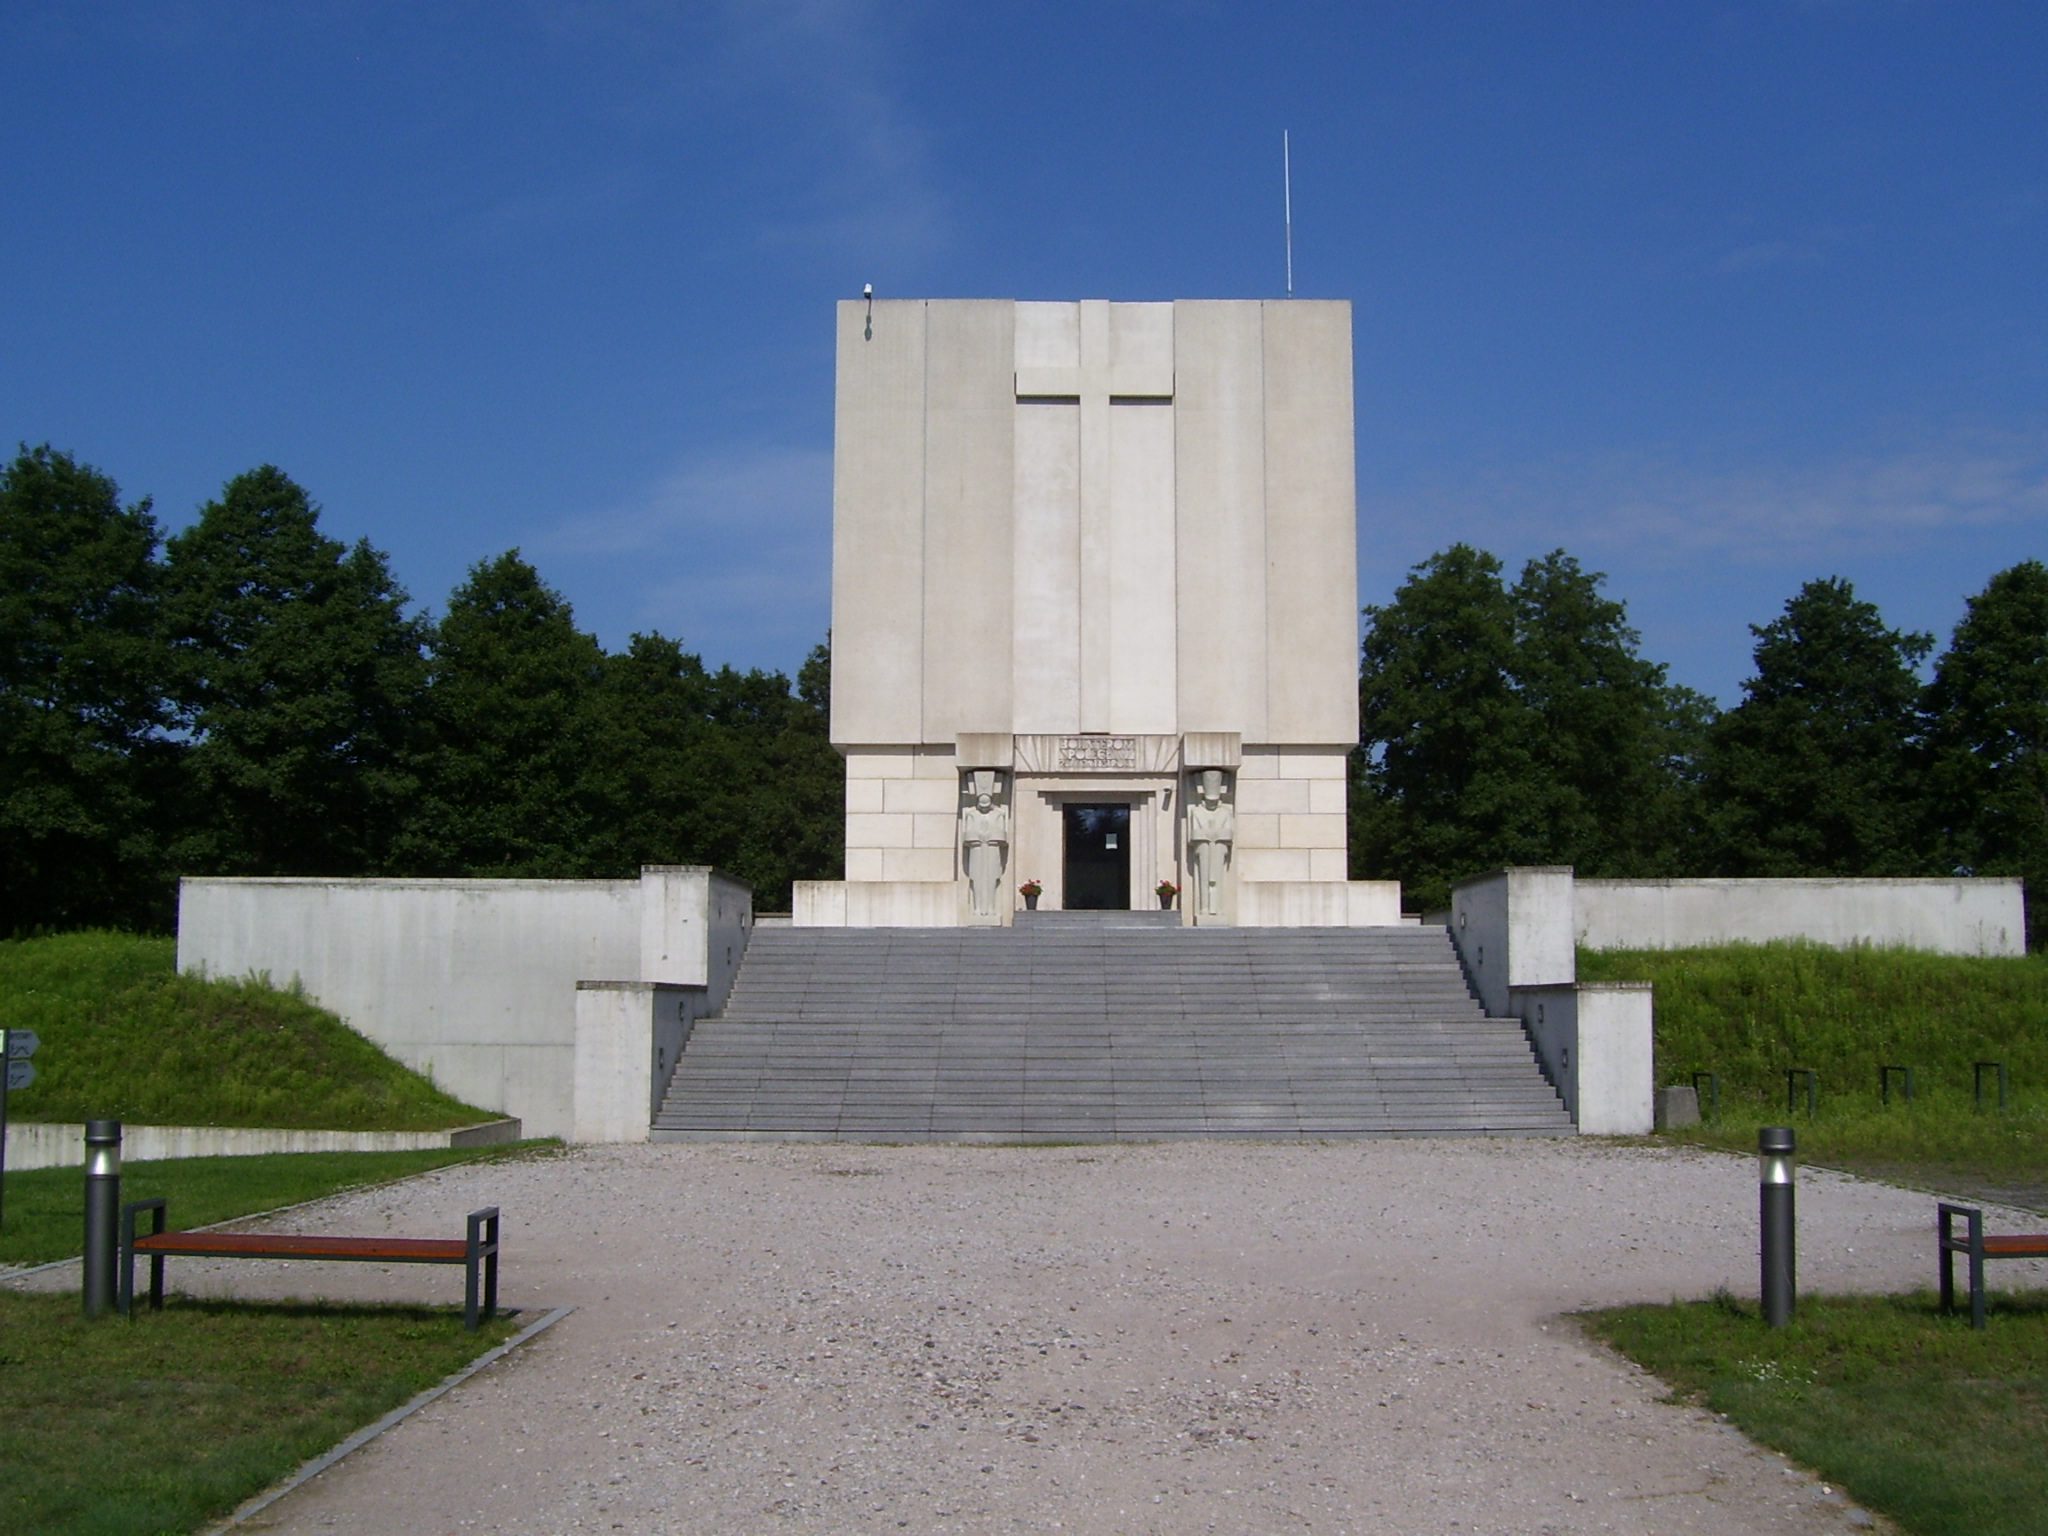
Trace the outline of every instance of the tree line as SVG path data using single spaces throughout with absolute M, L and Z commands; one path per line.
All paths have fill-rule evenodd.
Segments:
M 829 653 L 820 645 L 798 675 L 716 669 L 661 633 L 635 634 L 624 651 L 608 654 L 516 549 L 476 564 L 438 617 L 414 614 L 382 551 L 327 537 L 308 493 L 271 465 L 234 477 L 185 529 L 165 539 L 148 500 L 126 506 L 108 477 L 48 446 L 21 450 L 0 478 L 0 934 L 92 924 L 168 929 L 179 875 L 617 877 L 648 863 L 714 863 L 752 884 L 762 906 L 786 899 L 792 878 L 836 873 L 840 858 L 841 766 L 828 740 Z
M 1569 864 L 1588 877 L 2024 875 L 2031 890 L 2048 877 L 2048 567 L 2033 559 L 1999 572 L 1974 598 L 1923 684 L 1932 635 L 1895 630 L 1841 578 L 1809 580 L 1768 624 L 1753 625 L 1753 670 L 1737 703 L 1724 711 L 1643 657 L 1623 604 L 1604 593 L 1604 579 L 1561 550 L 1529 562 L 1511 585 L 1494 556 L 1460 543 L 1416 565 L 1388 604 L 1366 609 L 1360 680 L 1361 742 L 1354 764 L 1351 813 L 1354 875 L 1403 879 L 1410 903 L 1442 905 L 1454 880 L 1506 864 Z
M 236 477 L 181 531 L 165 539 L 147 500 L 126 506 L 108 477 L 49 447 L 21 450 L 0 481 L 0 934 L 96 924 L 168 928 L 178 875 L 628 876 L 644 863 L 714 863 L 750 883 L 763 910 L 786 905 L 792 879 L 838 877 L 842 854 L 842 766 L 828 739 L 829 651 L 821 644 L 797 675 L 716 669 L 657 632 L 609 655 L 516 549 L 476 564 L 438 617 L 414 614 L 381 551 L 327 537 L 308 493 L 270 465 Z M 1506 864 L 1571 864 L 1586 876 L 2018 874 L 2048 882 L 2048 568 L 2029 560 L 1997 574 L 1975 598 L 1923 684 L 1932 636 L 1895 630 L 1842 579 L 1809 581 L 1755 636 L 1754 674 L 1725 711 L 1644 658 L 1623 604 L 1563 550 L 1529 562 L 1510 585 L 1497 558 L 1461 543 L 1415 566 L 1388 604 L 1366 608 L 1360 671 L 1361 734 L 1351 788 L 1353 875 L 1402 879 L 1410 905 L 1441 906 L 1453 880 Z

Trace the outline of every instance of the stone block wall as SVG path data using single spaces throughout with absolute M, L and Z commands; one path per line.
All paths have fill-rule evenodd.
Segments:
M 956 876 L 961 786 L 951 747 L 902 746 L 847 750 L 845 876 L 848 881 L 950 881 Z
M 1233 858 L 1237 882 L 1298 881 L 1344 881 L 1347 877 L 1347 753 L 1337 748 L 1246 746 L 1236 778 L 1237 843 Z

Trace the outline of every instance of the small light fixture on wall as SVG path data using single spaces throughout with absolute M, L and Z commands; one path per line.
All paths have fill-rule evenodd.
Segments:
M 864 328 L 864 339 L 871 340 L 872 334 L 873 286 L 871 282 L 863 285 L 863 297 L 866 302 L 866 318 Z

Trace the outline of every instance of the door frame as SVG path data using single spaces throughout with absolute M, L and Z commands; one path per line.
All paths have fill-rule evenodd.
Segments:
M 1131 910 L 1133 895 L 1133 868 L 1136 846 L 1134 823 L 1137 809 L 1129 800 L 1111 798 L 1091 800 L 1069 799 L 1061 804 L 1062 836 L 1062 903 L 1067 910 L 1078 910 L 1071 905 L 1071 888 L 1065 883 L 1073 878 L 1074 837 L 1077 812 L 1097 810 L 1122 813 L 1120 832 L 1122 845 L 1120 849 L 1104 848 L 1100 884 L 1116 884 L 1112 872 L 1119 860 L 1110 856 L 1120 854 L 1121 882 L 1125 886 L 1123 907 L 1119 908 L 1113 904 L 1088 910 Z M 1088 843 L 1084 833 L 1083 847 Z
M 1180 881 L 1179 786 L 1175 779 L 1116 775 L 1019 775 L 1013 798 L 1019 817 L 1015 850 L 1017 880 L 1038 877 L 1046 887 L 1041 909 L 1064 909 L 1064 805 L 1068 803 L 1125 804 L 1130 805 L 1130 869 L 1132 910 L 1142 910 L 1164 868 L 1168 878 Z

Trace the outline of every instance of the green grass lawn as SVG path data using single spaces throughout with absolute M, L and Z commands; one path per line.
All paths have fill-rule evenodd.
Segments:
M 94 1536 L 144 1536 L 188 1531 L 215 1519 L 510 1336 L 521 1323 L 503 1316 L 472 1334 L 463 1329 L 460 1309 L 181 1301 L 160 1312 L 84 1321 L 77 1294 L 0 1294 L 0 1530 Z
M 204 980 L 176 974 L 174 940 L 103 932 L 0 941 L 0 1026 L 33 1029 L 40 1037 L 34 1085 L 9 1097 L 10 1118 L 54 1122 L 116 1117 L 129 1123 L 389 1131 L 444 1129 L 493 1117 L 448 1095 L 305 998 L 253 981 Z
M 1753 1154 L 1759 1125 L 1788 1124 L 1797 1129 L 1802 1159 L 1911 1184 L 2048 1210 L 2048 957 L 1976 959 L 1867 948 L 1838 951 L 1795 943 L 1662 952 L 1580 952 L 1581 980 L 1649 980 L 1654 984 L 1657 1076 L 1660 1084 L 1687 1084 L 1696 1070 L 1719 1074 L 1722 1100 L 1719 1119 L 1681 1138 Z M 1977 1109 L 1972 1094 L 1973 1062 L 2005 1061 L 2013 1090 L 2008 1110 Z M 1788 1107 L 1785 1071 L 1808 1067 L 1818 1073 L 1818 1114 Z M 1881 1099 L 1878 1073 L 1886 1063 L 1915 1067 L 1916 1098 L 1907 1106 L 1896 1078 L 1889 1107 Z
M 1696 1070 L 1720 1076 L 1719 1118 L 1673 1137 L 1753 1155 L 1760 1125 L 1791 1124 L 1803 1159 L 1887 1179 L 2048 1211 L 2048 958 L 1968 959 L 1900 951 L 1780 944 L 1666 952 L 1580 952 L 1581 980 L 1651 980 L 1655 989 L 1657 1081 L 1685 1085 Z M 1801 1298 L 1793 1327 L 1767 1330 L 1754 1307 L 1725 1298 L 1591 1313 L 1588 1328 L 1670 1384 L 1676 1395 L 1725 1414 L 1745 1433 L 1801 1462 L 1918 1536 L 2031 1536 L 2043 1530 L 2048 1481 L 2048 1293 L 1999 1294 L 1986 1332 L 1937 1314 L 1932 1293 L 1886 1298 Z M 1971 1065 L 1979 1060 L 2005 1061 L 2014 1091 L 2007 1111 L 1974 1104 Z M 1785 1071 L 1811 1067 L 1819 1076 L 1818 1113 L 1788 1106 Z M 1916 1100 L 1882 1102 L 1878 1073 L 1886 1063 L 1915 1068 Z
M 185 1230 L 325 1197 L 350 1188 L 386 1182 L 444 1166 L 532 1155 L 557 1147 L 552 1141 L 533 1141 L 474 1148 L 365 1153 L 322 1153 L 200 1158 L 130 1163 L 123 1168 L 122 1202 L 164 1196 L 171 1225 Z M 0 1238 L 0 1265 L 28 1265 L 74 1256 L 82 1252 L 84 1170 L 66 1167 L 7 1174 Z
M 472 1335 L 462 1328 L 460 1310 L 176 1301 L 161 1313 L 85 1323 L 77 1294 L 0 1293 L 0 1531 L 108 1533 L 186 1531 L 211 1521 L 507 1337 L 518 1324 L 501 1320 Z M 173 941 L 99 932 L 0 943 L 0 1024 L 38 1032 L 37 1083 L 10 1098 L 11 1118 L 366 1130 L 433 1130 L 490 1118 L 441 1092 L 304 999 L 254 982 L 203 981 L 175 975 Z M 126 1165 L 122 1200 L 164 1196 L 176 1227 L 202 1226 L 448 1165 L 528 1155 L 549 1142 L 466 1149 L 198 1158 Z M 83 1243 L 83 1171 L 70 1168 L 7 1173 L 0 1265 L 24 1265 L 78 1255 Z
M 1586 1315 L 1588 1329 L 1667 1382 L 1677 1397 L 1725 1414 L 1744 1433 L 1802 1463 L 1918 1536 L 2039 1536 L 2048 1499 L 2048 1293 L 1996 1294 L 1987 1330 L 1971 1331 L 1966 1315 L 1941 1317 L 1931 1291 L 1907 1296 L 1871 1298 L 1802 1297 L 1791 1327 L 1766 1329 L 1756 1308 L 1721 1297 L 1699 1302 L 1614 1309 Z

